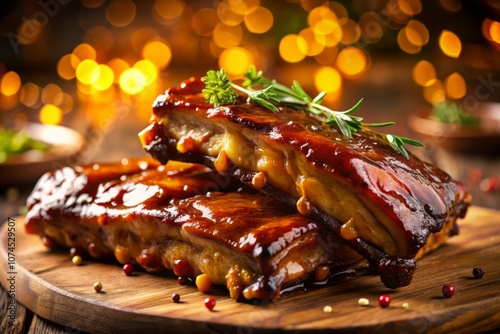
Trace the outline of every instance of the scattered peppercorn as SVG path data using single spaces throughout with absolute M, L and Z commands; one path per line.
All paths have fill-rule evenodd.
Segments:
M 176 293 L 175 292 L 172 296 L 172 299 L 174 303 L 179 303 L 180 301 L 180 295 Z
M 481 268 L 474 268 L 472 272 L 474 277 L 474 278 L 479 279 L 483 277 L 485 273 Z
M 365 306 L 369 305 L 369 300 L 366 298 L 360 298 L 358 301 L 358 305 L 361 306 Z
M 327 306 L 324 307 L 323 310 L 324 313 L 331 313 L 333 311 L 332 307 L 327 305 Z
M 404 303 L 401 305 L 402 309 L 406 309 L 405 310 L 409 308 L 409 304 L 405 302 L 406 303 Z
M 205 307 L 211 311 L 213 310 L 216 304 L 216 300 L 212 297 L 207 297 L 206 299 L 205 297 L 204 303 Z
M 73 265 L 78 266 L 82 264 L 82 257 L 78 255 L 72 257 L 72 261 Z
M 128 264 L 124 264 L 122 268 L 124 273 L 128 276 L 132 275 L 133 271 L 133 266 L 131 264 L 127 263 Z
M 184 285 L 188 282 L 186 282 L 186 278 L 184 277 L 179 276 L 177 280 L 179 285 Z
M 195 283 L 198 288 L 199 291 L 205 293 L 209 291 L 212 285 L 212 283 L 208 275 L 206 274 L 201 274 L 196 277 Z
M 184 259 L 179 259 L 181 260 L 176 260 L 174 261 L 173 270 L 175 274 L 175 275 L 184 277 L 189 275 L 190 271 L 190 264 L 188 260 Z
M 383 294 L 384 295 L 380 295 L 378 299 L 379 306 L 382 308 L 386 308 L 389 307 L 390 303 L 391 303 L 391 299 L 389 295 Z
M 100 292 L 102 289 L 102 284 L 99 282 L 95 282 L 93 285 L 93 287 L 96 292 Z
M 451 298 L 454 294 L 455 293 L 455 289 L 453 285 L 449 284 L 444 284 L 442 288 L 442 293 L 443 297 L 447 298 Z

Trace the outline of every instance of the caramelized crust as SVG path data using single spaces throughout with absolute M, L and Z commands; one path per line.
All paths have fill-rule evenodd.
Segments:
M 265 193 L 296 207 L 300 213 L 314 217 L 327 225 L 350 246 L 368 259 L 379 272 L 385 285 L 393 288 L 409 284 L 416 266 L 415 258 L 432 234 L 440 232 L 444 226 L 453 225 L 456 219 L 464 216 L 470 201 L 470 196 L 464 186 L 437 167 L 419 160 L 413 154 L 408 161 L 376 133 L 367 130 L 354 133 L 352 139 L 345 138 L 336 128 L 325 125 L 310 114 L 279 106 L 280 112 L 276 114 L 258 105 L 239 99 L 236 104 L 214 108 L 206 102 L 201 92 L 204 85 L 201 80 L 193 78 L 183 83 L 180 88 L 172 88 L 156 99 L 151 125 L 139 134 L 145 149 L 160 162 L 165 163 L 170 159 L 180 159 L 204 164 L 216 170 L 233 176 Z M 431 239 L 439 244 L 445 240 L 441 237 Z
M 149 271 L 172 269 L 175 260 L 186 259 L 190 264 L 190 277 L 206 272 L 213 283 L 227 286 L 234 299 L 272 299 L 277 298 L 282 287 L 303 281 L 321 264 L 339 268 L 349 266 L 360 260 L 360 256 L 351 250 L 326 228 L 286 207 L 279 201 L 256 192 L 207 169 L 203 166 L 170 161 L 166 166 L 160 166 L 154 161 L 130 160 L 125 163 L 67 167 L 48 173 L 41 178 L 28 200 L 28 212 L 26 216 L 26 231 L 37 234 L 69 247 L 83 247 L 95 258 L 114 257 L 121 263 L 137 263 Z

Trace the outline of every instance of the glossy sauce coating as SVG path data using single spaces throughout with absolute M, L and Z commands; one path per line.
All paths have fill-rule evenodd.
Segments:
M 258 105 L 249 102 L 240 97 L 235 104 L 215 107 L 207 103 L 201 91 L 204 86 L 200 79 L 192 78 L 182 83 L 180 88 L 171 88 L 163 95 L 158 97 L 154 104 L 152 122 L 142 135 L 144 147 L 153 157 L 163 163 L 171 159 L 181 159 L 205 164 L 214 168 L 214 157 L 195 148 L 185 153 L 175 150 L 176 139 L 170 133 L 164 122 L 179 117 L 180 123 L 189 118 L 194 126 L 205 123 L 217 129 L 227 129 L 253 137 L 256 143 L 265 142 L 268 147 L 286 147 L 287 152 L 293 152 L 306 161 L 310 172 L 319 171 L 328 178 L 348 185 L 349 193 L 361 200 L 373 217 L 384 217 L 384 224 L 379 221 L 380 229 L 390 236 L 400 255 L 394 252 L 390 255 L 368 241 L 374 236 L 361 235 L 345 242 L 368 259 L 379 272 L 385 285 L 392 288 L 409 285 L 417 264 L 413 258 L 426 243 L 430 235 L 441 231 L 446 223 L 455 224 L 456 217 L 463 217 L 471 200 L 466 188 L 437 167 L 420 160 L 410 153 L 410 159 L 406 159 L 379 134 L 366 130 L 355 133 L 351 139 L 344 136 L 334 127 L 325 124 L 313 115 L 285 107 L 279 107 L 280 113 L 274 113 Z M 265 185 L 260 191 L 280 199 L 289 205 L 297 206 L 306 214 L 311 214 L 341 235 L 341 222 L 311 204 L 306 207 L 294 193 L 288 189 Z M 257 171 L 241 168 L 236 161 L 226 172 L 233 175 L 251 186 Z
M 104 239 L 111 237 L 115 240 L 140 243 L 145 250 L 138 258 L 139 265 L 149 268 L 159 268 L 163 266 L 161 258 L 149 246 L 167 241 L 157 236 L 164 235 L 163 228 L 182 232 L 229 248 L 249 259 L 261 277 L 255 284 L 250 294 L 252 298 L 275 298 L 283 283 L 288 274 L 284 268 L 289 263 L 282 259 L 293 255 L 293 263 L 303 269 L 300 277 L 305 278 L 314 270 L 308 257 L 302 257 L 301 252 L 311 249 L 314 253 L 323 248 L 316 265 L 332 263 L 340 267 L 358 261 L 358 257 L 347 254 L 337 257 L 328 255 L 339 251 L 333 243 L 330 250 L 323 249 L 327 245 L 326 238 L 332 237 L 328 231 L 313 221 L 284 206 L 279 201 L 261 194 L 233 180 L 227 179 L 203 166 L 172 161 L 163 167 L 152 161 L 131 160 L 125 164 L 108 164 L 68 167 L 46 174 L 40 181 L 29 198 L 26 220 L 26 231 L 43 236 L 53 223 L 57 226 L 59 220 L 64 219 L 71 223 L 62 225 L 70 237 L 75 224 L 92 229 Z M 129 259 L 124 249 L 137 246 L 125 243 L 107 249 L 106 243 L 100 240 L 85 246 L 93 257 L 100 258 L 114 250 L 116 257 L 128 263 Z M 129 237 L 120 237 L 130 224 L 139 226 L 143 233 L 138 236 L 142 241 Z M 168 234 L 180 237 L 179 232 Z M 201 244 L 196 247 L 207 247 Z
M 470 200 L 468 192 L 462 184 L 453 180 L 449 175 L 434 165 L 423 162 L 411 154 L 408 160 L 378 134 L 367 130 L 354 133 L 352 139 L 345 137 L 334 127 L 326 125 L 320 120 L 303 112 L 280 106 L 280 113 L 274 113 L 260 106 L 240 99 L 235 105 L 222 106 L 215 108 L 206 101 L 200 92 L 204 85 L 199 79 L 193 78 L 182 83 L 181 87 L 168 89 L 164 96 L 159 96 L 154 105 L 154 115 L 159 119 L 173 110 L 181 108 L 186 112 L 191 112 L 203 118 L 224 120 L 263 134 L 267 139 L 283 145 L 288 145 L 305 157 L 312 167 L 323 170 L 335 177 L 345 180 L 352 186 L 352 191 L 369 200 L 379 207 L 402 229 L 406 231 L 409 242 L 415 246 L 413 254 L 425 243 L 429 234 L 440 231 L 451 211 L 462 203 L 465 208 Z M 159 133 L 162 129 L 154 129 Z

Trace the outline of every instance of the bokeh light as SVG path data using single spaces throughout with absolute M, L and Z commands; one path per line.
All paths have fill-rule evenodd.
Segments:
M 240 77 L 246 72 L 247 72 L 251 64 L 254 64 L 253 57 L 249 51 L 243 48 L 239 47 L 235 47 L 223 51 L 219 59 L 219 66 L 226 69 L 227 73 L 236 77 Z
M 337 58 L 337 66 L 340 71 L 347 77 L 351 78 L 355 78 L 363 74 L 367 70 L 368 61 L 366 53 L 362 50 L 354 46 L 350 46 L 340 51 Z
M 168 46 L 166 42 L 159 40 L 154 40 L 147 43 L 142 50 L 142 54 L 143 58 L 148 60 L 152 62 L 155 66 L 161 70 L 166 68 L 169 64 L 171 60 L 172 55 L 170 47 Z
M 41 90 L 39 86 L 35 84 L 29 82 L 24 84 L 21 88 L 19 92 L 19 99 L 22 104 L 28 107 L 33 107 L 38 103 L 40 95 Z
M 138 94 L 139 92 L 143 90 L 147 83 L 147 80 L 144 74 L 139 70 L 135 68 L 129 68 L 124 71 L 121 75 L 119 80 L 119 84 L 122 90 L 126 93 L 132 95 Z
M 264 7 L 258 6 L 260 7 L 255 7 L 251 9 L 245 13 L 244 18 L 245 25 L 248 30 L 253 33 L 260 34 L 264 33 L 270 30 L 273 25 L 273 16 L 272 12 L 268 9 Z
M 111 87 L 114 81 L 114 73 L 112 69 L 108 66 L 104 64 L 101 64 L 93 68 L 90 78 L 90 83 L 96 90 L 103 91 Z
M 147 60 L 141 60 L 134 64 L 133 68 L 135 68 L 142 72 L 146 79 L 146 86 L 148 86 L 156 82 L 158 75 L 158 71 L 155 65 L 151 61 Z
M 133 1 L 129 0 L 112 0 L 110 4 L 107 6 L 105 14 L 107 19 L 109 23 L 116 27 L 124 27 L 128 25 L 135 19 L 136 11 L 136 6 Z
M 194 13 L 191 19 L 191 25 L 193 29 L 198 35 L 203 36 L 210 36 L 212 35 L 216 25 L 219 23 L 217 13 L 215 9 L 207 8 L 203 8 Z
M 290 34 L 285 36 L 280 40 L 279 47 L 279 53 L 282 59 L 287 62 L 292 63 L 299 62 L 305 58 L 305 53 L 303 53 L 299 47 L 299 43 L 306 43 L 302 38 L 295 34 Z
M 156 0 L 153 7 L 156 13 L 163 18 L 168 20 L 172 20 L 182 15 L 183 11 L 184 11 L 185 5 L 184 1 L 178 0 Z
M 12 71 L 11 71 L 9 72 L 8 72 L 2 77 L 0 85 L 0 91 L 3 95 L 7 96 L 11 96 L 17 93 L 19 90 L 21 86 L 21 80 L 19 76 L 16 72 Z
M 447 97 L 451 99 L 459 99 L 463 98 L 466 94 L 467 89 L 466 86 L 466 82 L 464 78 L 461 74 L 455 72 L 446 77 L 444 83 L 444 87 Z
M 61 123 L 63 117 L 63 113 L 61 109 L 58 107 L 52 104 L 46 104 L 40 109 L 39 116 L 40 122 L 44 124 L 52 125 L 56 125 Z
M 48 104 L 53 103 L 54 97 L 58 94 L 62 92 L 62 89 L 58 85 L 50 83 L 51 84 L 48 84 L 42 89 L 40 97 L 42 103 L 44 104 Z
M 328 93 L 336 92 L 340 90 L 342 85 L 342 78 L 339 72 L 335 68 L 324 66 L 326 67 L 321 67 L 318 71 L 315 76 L 315 86 L 318 91 L 324 91 Z
M 443 30 L 439 38 L 439 45 L 443 53 L 448 56 L 454 58 L 458 58 L 460 55 L 462 49 L 462 45 L 460 40 L 458 36 L 452 32 L 447 30 Z
M 429 103 L 432 105 L 436 105 L 437 104 L 445 101 L 446 100 L 445 93 L 442 83 L 440 80 L 434 80 L 432 84 L 424 87 L 423 91 L 424 99 Z
M 433 64 L 426 60 L 421 60 L 413 67 L 412 72 L 412 77 L 415 83 L 419 85 L 424 87 L 433 84 L 436 79 L 436 70 Z
M 90 59 L 86 59 L 79 63 L 77 68 L 76 69 L 76 76 L 77 78 L 81 83 L 89 85 L 94 81 L 91 80 L 95 80 L 98 79 L 94 76 L 92 76 L 92 74 L 95 68 L 99 66 L 94 60 Z

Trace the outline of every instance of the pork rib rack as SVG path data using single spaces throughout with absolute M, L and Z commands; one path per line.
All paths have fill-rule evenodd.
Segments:
M 181 87 L 168 89 L 166 94 L 158 97 L 154 104 L 152 122 L 140 135 L 144 148 L 162 164 L 172 159 L 201 163 L 222 173 L 226 173 L 257 189 L 294 207 L 301 213 L 324 223 L 349 246 L 367 259 L 378 272 L 386 287 L 395 288 L 409 284 L 416 268 L 415 258 L 437 246 L 456 230 L 456 219 L 464 216 L 471 199 L 465 187 L 435 166 L 420 160 L 410 153 L 410 160 L 402 156 L 377 133 L 365 130 L 354 133 L 352 139 L 346 138 L 336 128 L 328 126 L 312 115 L 285 107 L 279 107 L 279 113 L 274 113 L 240 97 L 235 104 L 215 107 L 207 103 L 201 91 L 205 86 L 200 79 L 193 78 L 182 83 Z

